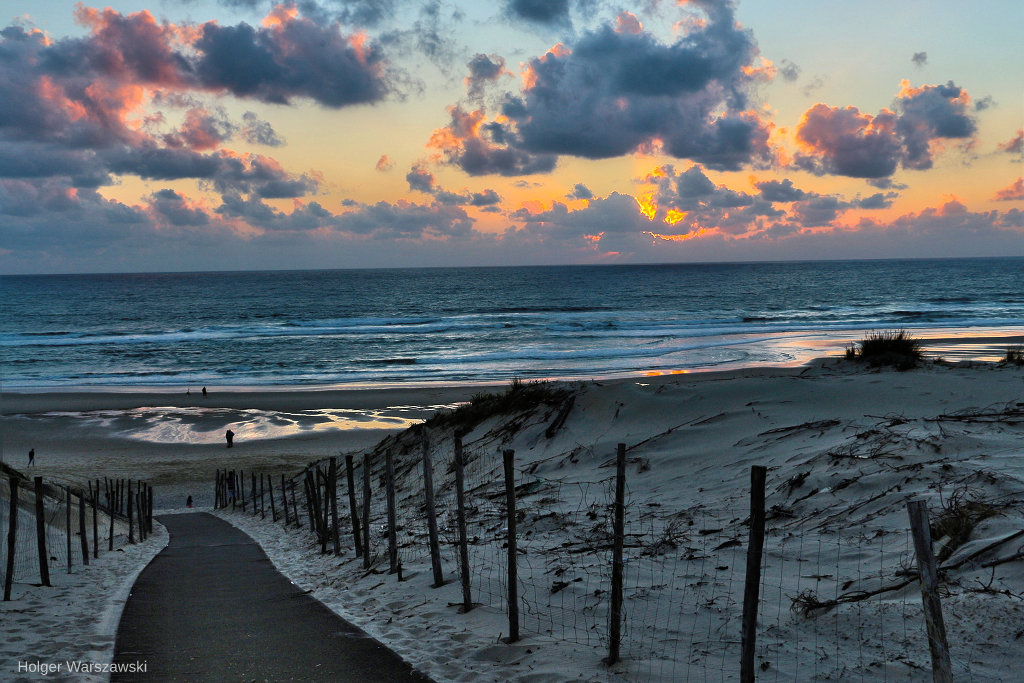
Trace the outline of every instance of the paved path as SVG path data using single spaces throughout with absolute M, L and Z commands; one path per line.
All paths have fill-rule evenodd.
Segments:
M 113 674 L 112 680 L 349 681 L 428 681 L 388 649 L 326 608 L 279 573 L 259 545 L 243 532 L 211 514 L 197 513 L 159 516 L 171 535 L 169 545 L 146 567 L 135 582 L 121 619 L 115 647 L 114 663 L 146 662 L 146 674 Z

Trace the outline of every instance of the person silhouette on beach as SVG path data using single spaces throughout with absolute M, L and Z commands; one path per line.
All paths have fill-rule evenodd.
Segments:
M 29 467 L 34 466 L 34 459 L 35 457 L 34 448 L 29 450 L 28 457 L 28 463 Z
M 227 448 L 233 447 L 233 443 L 234 433 L 231 429 L 227 430 L 225 435 L 227 443 Z
M 202 389 L 202 394 L 205 398 L 207 395 L 207 388 L 204 386 Z
M 186 504 L 187 508 L 192 508 L 193 506 L 193 499 L 191 495 L 190 494 L 187 498 Z

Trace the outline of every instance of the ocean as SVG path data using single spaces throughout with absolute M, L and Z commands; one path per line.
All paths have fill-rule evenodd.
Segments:
M 0 357 L 3 387 L 8 390 L 125 387 L 185 388 L 275 386 L 373 386 L 503 382 L 516 378 L 591 378 L 800 363 L 817 356 L 840 354 L 847 343 L 875 329 L 908 329 L 918 336 L 945 339 L 937 351 L 955 357 L 992 357 L 993 344 L 950 343 L 949 339 L 1024 335 L 1024 258 L 972 259 L 598 266 L 19 276 L 1 276 Z

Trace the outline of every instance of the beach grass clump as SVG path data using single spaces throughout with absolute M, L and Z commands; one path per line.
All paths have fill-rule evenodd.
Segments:
M 1024 365 L 1024 346 L 1016 345 L 1016 346 L 1007 347 L 1005 356 L 1003 360 L 1004 363 L 1020 366 Z
M 449 427 L 460 433 L 467 433 L 484 420 L 495 415 L 507 415 L 523 413 L 543 405 L 558 406 L 572 394 L 570 390 L 545 381 L 524 382 L 518 378 L 514 378 L 506 389 L 499 393 L 489 393 L 481 392 L 472 396 L 469 402 L 447 411 L 440 411 L 427 421 L 429 427 Z
M 867 362 L 871 367 L 892 366 L 900 370 L 916 367 L 921 361 L 923 357 L 921 342 L 905 330 L 871 331 L 858 344 L 847 347 L 845 356 L 849 360 L 855 360 L 861 362 Z
M 996 506 L 979 499 L 964 488 L 956 490 L 942 505 L 942 509 L 930 524 L 931 539 L 944 542 L 936 558 L 941 562 L 950 557 L 955 550 L 967 542 L 975 527 L 982 521 L 998 514 L 999 510 Z

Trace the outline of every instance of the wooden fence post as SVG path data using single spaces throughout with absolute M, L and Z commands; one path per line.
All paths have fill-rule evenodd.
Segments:
M 363 457 L 363 480 L 362 484 L 363 494 L 363 517 L 362 521 L 363 525 L 363 565 L 364 569 L 369 569 L 370 565 L 370 538 L 369 529 L 370 507 L 371 485 L 370 479 L 371 475 L 370 469 L 370 455 L 367 451 Z
M 98 499 L 99 483 L 96 479 L 96 488 L 94 492 L 92 485 L 92 481 L 89 482 L 90 493 L 90 497 L 92 505 L 93 537 L 94 537 L 93 546 L 93 557 L 98 559 Z
M 332 520 L 332 537 L 335 557 L 341 555 L 337 502 L 337 475 L 338 471 L 336 457 L 331 457 L 330 462 L 328 480 L 328 484 L 330 501 Z
M 13 475 L 9 477 L 10 495 L 8 525 L 6 571 L 5 570 L 3 601 L 10 601 L 13 581 L 14 566 L 17 532 L 18 502 L 19 484 L 18 479 Z
M 459 533 L 460 573 L 463 601 L 463 613 L 470 611 L 473 606 L 471 597 L 469 560 L 468 555 L 468 537 L 465 508 L 464 473 L 464 457 L 461 437 L 457 436 L 454 439 L 454 450 L 456 481 L 457 507 L 457 522 Z
M 354 478 L 353 455 L 350 454 L 345 456 L 346 464 L 346 475 L 348 487 L 348 494 L 351 520 L 352 524 L 353 538 L 356 549 L 356 556 L 360 557 L 363 551 L 360 535 L 359 518 L 357 512 L 356 497 L 354 483 Z
M 108 490 L 107 501 L 107 506 L 110 519 L 109 522 L 109 534 L 108 551 L 113 551 L 114 547 L 114 529 L 115 515 L 113 505 L 112 490 Z
M 297 528 L 302 528 L 301 520 L 298 512 L 295 489 L 295 482 L 294 480 L 291 481 L 292 505 L 292 510 L 295 523 Z
M 322 510 L 322 554 L 326 554 L 327 550 L 326 548 L 331 536 L 330 525 L 329 484 L 329 476 L 323 473 L 319 466 L 317 468 L 317 498 L 321 500 Z
M 398 571 L 397 534 L 397 524 L 393 456 L 392 448 L 388 448 L 385 453 L 386 463 L 386 496 L 388 529 L 389 573 L 393 574 Z
M 72 574 L 72 544 L 71 540 L 72 534 L 71 524 L 72 512 L 71 492 L 70 487 L 64 487 L 66 511 L 66 543 L 67 565 L 67 573 Z
M 760 569 L 763 550 L 765 527 L 765 496 L 766 468 L 762 466 L 752 466 L 751 473 L 749 542 L 747 553 L 742 625 L 741 652 L 741 682 L 752 683 L 755 679 L 754 657 L 755 653 L 760 580 Z
M 425 424 L 422 428 L 421 439 L 425 497 L 432 571 L 434 580 L 433 587 L 438 588 L 445 584 L 441 565 L 440 550 L 434 499 L 434 491 L 432 475 L 432 463 L 430 451 L 429 433 Z
M 617 448 L 615 497 L 613 523 L 613 544 L 612 577 L 609 633 L 609 652 L 606 663 L 610 666 L 619 661 L 620 652 L 623 590 L 624 505 L 625 483 L 626 448 L 624 443 L 618 443 Z
M 48 563 L 48 554 L 46 546 L 46 529 L 43 484 L 42 476 L 35 476 L 34 481 L 37 545 L 40 574 L 40 584 L 47 587 L 51 587 Z
M 286 479 L 283 473 L 280 475 L 281 481 L 281 495 L 284 514 L 284 523 L 285 529 L 290 524 L 289 507 L 288 503 Z
M 938 589 L 937 568 L 931 545 L 932 544 L 927 506 L 924 500 L 908 501 L 908 511 L 918 565 L 921 592 L 933 669 L 933 680 L 937 683 L 952 683 L 953 679 L 951 662 Z
M 153 487 L 147 485 L 147 529 L 148 533 L 152 533 L 153 527 L 154 492 Z
M 252 513 L 254 516 L 258 514 L 257 503 L 256 480 L 256 475 L 255 471 L 251 471 L 251 487 L 252 509 Z
M 515 482 L 513 466 L 514 450 L 503 450 L 503 460 L 506 495 L 508 536 L 507 541 L 508 556 L 507 560 L 508 574 L 507 578 L 508 590 L 508 614 L 510 631 L 507 643 L 519 641 L 519 615 L 517 565 L 516 513 Z
M 260 511 L 261 519 L 265 519 L 265 492 L 264 483 L 265 475 L 261 471 L 260 476 Z
M 270 502 L 272 513 L 272 522 L 276 523 L 277 520 L 276 515 L 276 508 L 274 496 L 273 491 L 273 482 L 272 475 L 266 475 L 267 479 L 267 486 L 269 494 Z
M 81 548 L 83 556 L 83 566 L 89 566 L 89 554 L 86 525 L 85 500 L 83 491 L 79 490 L 79 529 L 81 540 Z
M 130 479 L 127 482 L 127 516 L 129 529 L 128 534 L 128 543 L 132 544 L 136 541 L 134 539 L 133 522 L 132 487 Z

